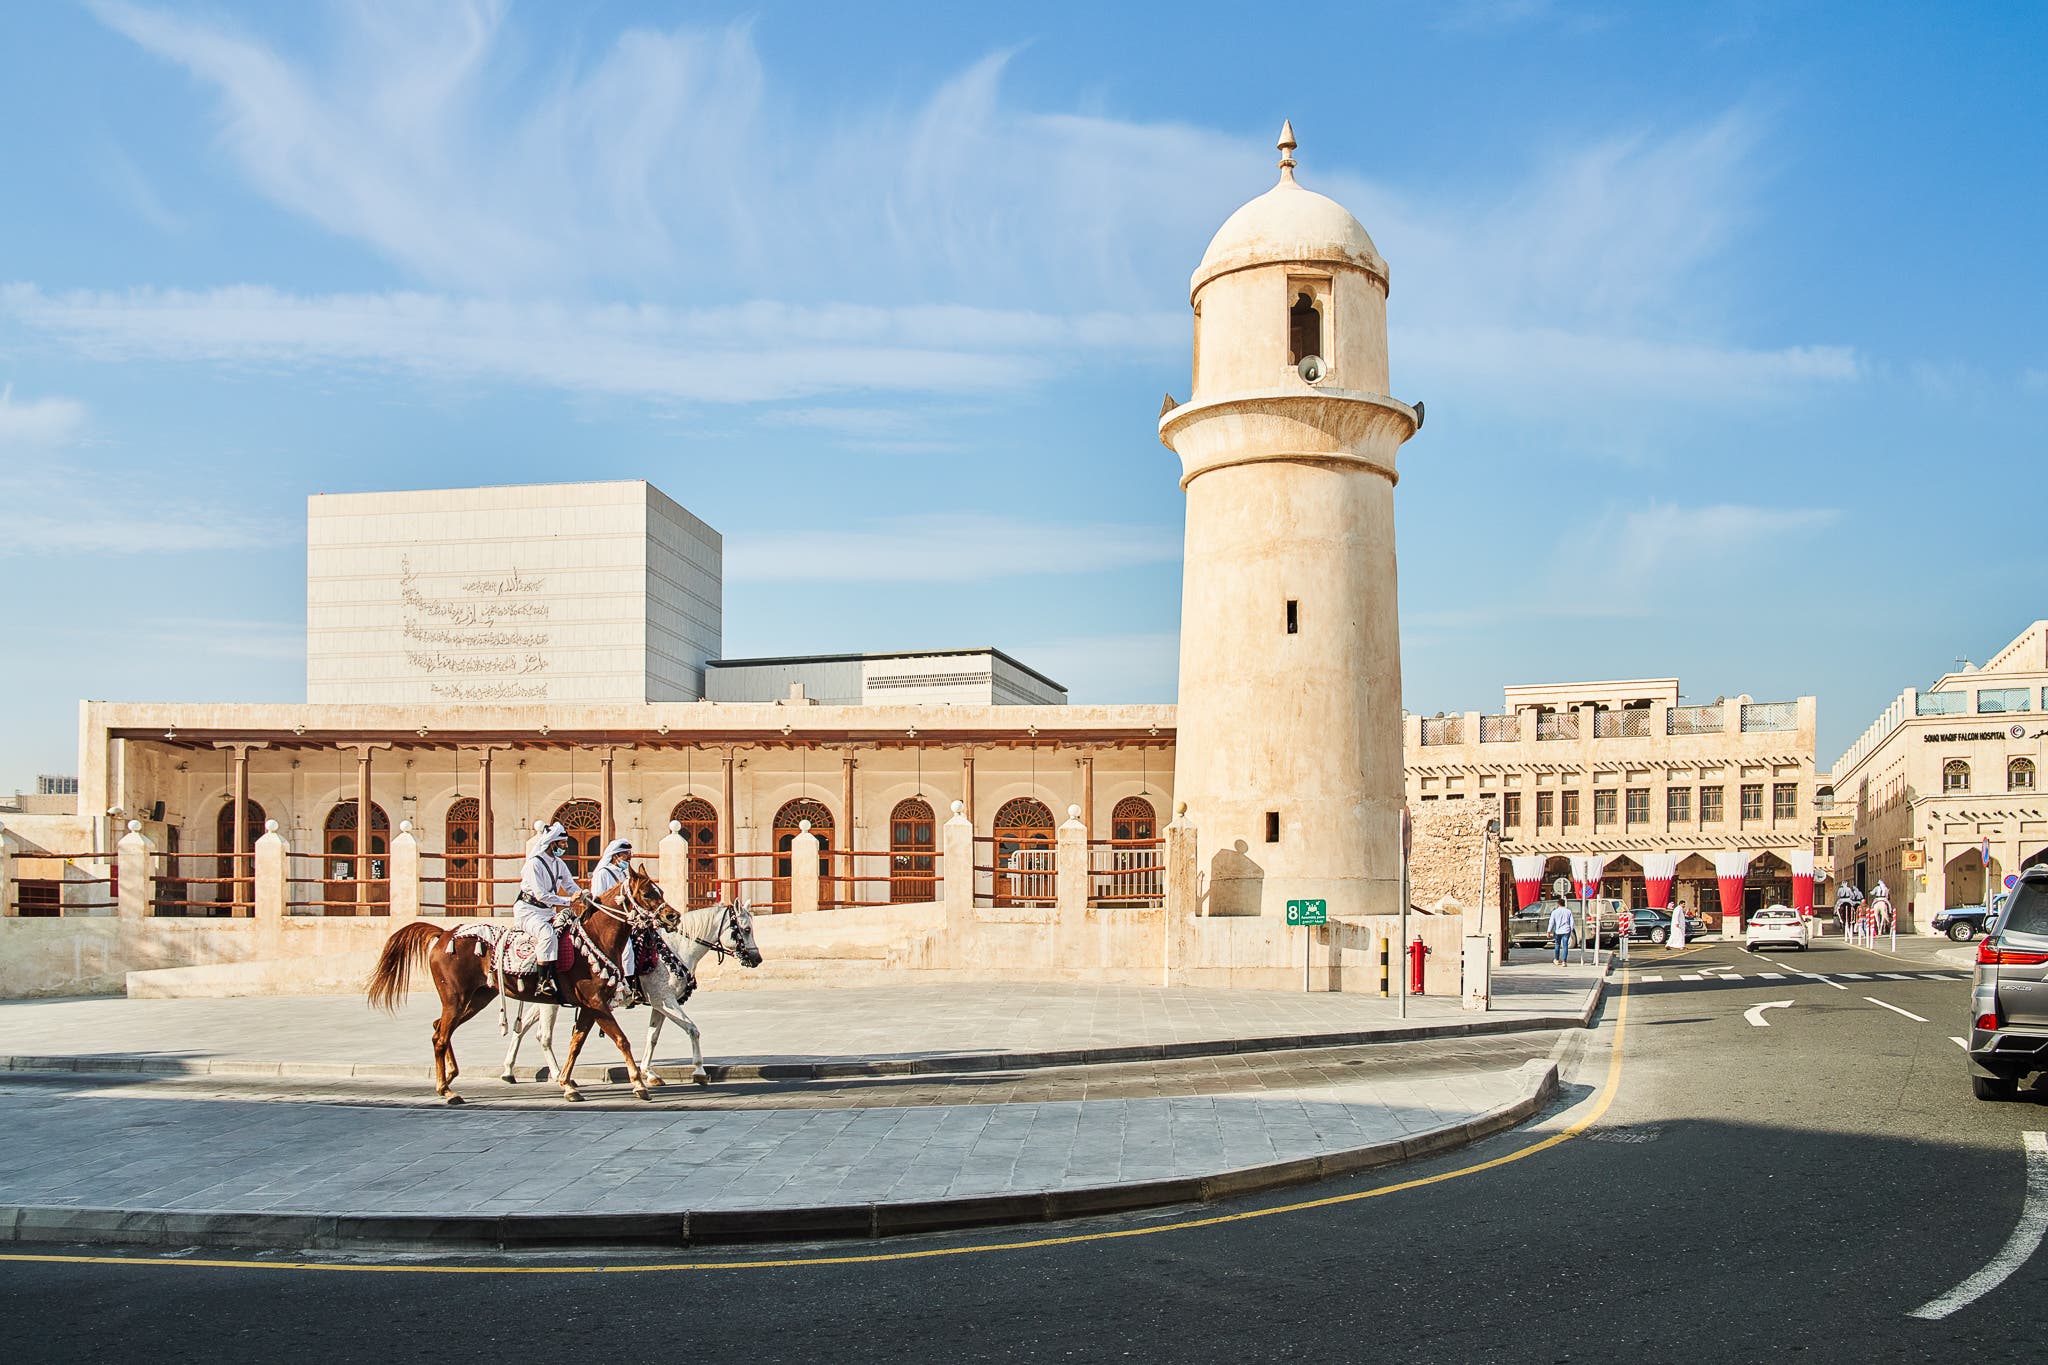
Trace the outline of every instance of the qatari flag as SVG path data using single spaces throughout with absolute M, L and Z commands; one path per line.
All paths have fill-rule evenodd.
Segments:
M 1541 879 L 1546 860 L 1543 855 L 1511 855 L 1510 860 L 1519 909 L 1525 909 L 1539 899 L 1541 894 Z
M 1740 930 L 1743 914 L 1743 903 L 1747 872 L 1753 855 L 1750 851 L 1717 851 L 1713 856 L 1716 872 L 1724 930 Z
M 1641 856 L 1641 862 L 1644 872 L 1649 907 L 1660 910 L 1668 909 L 1676 867 L 1680 860 L 1680 855 L 1671 853 L 1649 853 Z
M 1799 850 L 1791 853 L 1793 908 L 1803 916 L 1811 915 L 1814 904 L 1814 854 L 1809 851 Z

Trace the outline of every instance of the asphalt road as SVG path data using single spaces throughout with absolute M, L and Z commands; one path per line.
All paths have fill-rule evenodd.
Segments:
M 2020 1219 L 2025 1186 L 2022 1132 L 2048 1129 L 2048 1101 L 1987 1104 L 1971 1099 L 1959 1047 L 1969 988 L 1961 970 L 1830 946 L 1766 961 L 1715 943 L 1680 955 L 1646 953 L 1610 996 L 1601 1029 L 1583 1034 L 1560 1108 L 1539 1124 L 1435 1161 L 1252 1201 L 1137 1217 L 909 1241 L 781 1247 L 737 1255 L 361 1261 L 353 1271 L 194 1264 L 195 1257 L 0 1262 L 0 1303 L 14 1360 L 389 1359 L 669 1357 L 708 1361 L 1499 1360 L 1755 1361 L 1788 1353 L 1819 1360 L 2040 1360 L 2048 1307 L 2048 1251 L 1979 1300 L 1940 1322 L 1906 1316 L 1994 1259 Z M 1759 1028 L 1744 1018 L 1753 1005 L 1791 999 Z

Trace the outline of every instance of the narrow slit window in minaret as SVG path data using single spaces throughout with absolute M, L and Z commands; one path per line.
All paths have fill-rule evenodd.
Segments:
M 1285 627 L 1286 633 L 1292 635 L 1298 633 L 1298 601 L 1294 599 L 1287 599 L 1285 609 Z
M 1280 816 L 1278 811 L 1267 811 L 1265 815 L 1265 843 L 1278 843 L 1280 839 Z
M 1314 297 L 1307 291 L 1296 295 L 1289 314 L 1289 363 L 1296 366 L 1308 355 L 1322 356 L 1321 316 Z

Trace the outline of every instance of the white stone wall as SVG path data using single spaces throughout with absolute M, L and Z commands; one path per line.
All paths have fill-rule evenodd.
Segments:
M 313 496 L 308 503 L 307 691 L 310 703 L 446 702 L 567 702 L 685 700 L 701 695 L 703 664 L 720 649 L 720 539 L 714 531 L 642 481 Z

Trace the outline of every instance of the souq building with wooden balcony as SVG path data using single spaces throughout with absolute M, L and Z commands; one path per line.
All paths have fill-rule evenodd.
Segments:
M 2048 755 L 2048 621 L 2036 621 L 1981 666 L 1968 665 L 1941 675 L 1929 688 L 1903 690 L 1836 762 L 1831 773 L 1839 830 L 1828 834 L 1838 875 L 1867 890 L 1883 879 L 1901 913 L 1900 927 L 1933 934 L 1933 918 L 1946 908 L 1983 905 L 2024 868 L 2048 861 L 2048 801 L 2041 792 L 2041 774 Z
M 1405 717 L 1406 796 L 1422 822 L 1452 812 L 1448 803 L 1484 803 L 1485 816 L 1500 820 L 1500 844 L 1484 853 L 1494 868 L 1501 906 L 1529 899 L 1537 885 L 1546 896 L 1557 877 L 1574 877 L 1574 859 L 1597 859 L 1601 893 L 1636 907 L 1681 901 L 1727 933 L 1738 932 L 1743 914 L 1773 903 L 1795 904 L 1813 894 L 1818 807 L 1829 795 L 1815 784 L 1815 698 L 1759 702 L 1745 695 L 1690 705 L 1673 678 L 1507 687 L 1502 712 Z M 1723 907 L 1723 887 L 1740 892 L 1740 903 Z

